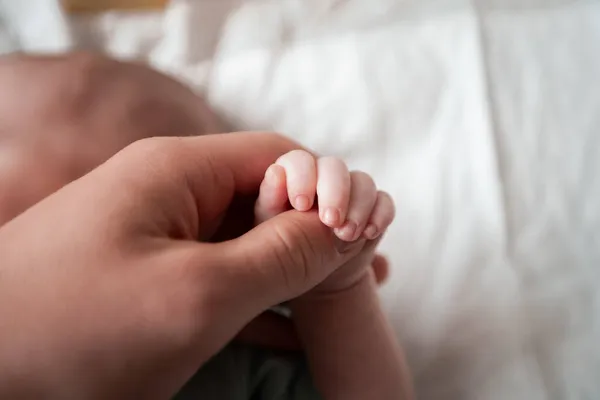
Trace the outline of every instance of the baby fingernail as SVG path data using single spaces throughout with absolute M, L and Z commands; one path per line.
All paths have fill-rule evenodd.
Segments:
M 340 215 L 340 211 L 334 208 L 328 208 L 324 211 L 323 216 L 323 222 L 324 222 L 329 225 L 335 225 L 339 223 Z
M 310 207 L 310 203 L 308 197 L 304 195 L 300 195 L 295 197 L 294 206 L 297 210 L 302 211 L 307 211 Z
M 354 239 L 355 231 L 356 233 L 357 225 L 353 222 L 350 221 L 340 228 L 336 228 L 335 231 L 338 236 L 341 236 L 344 240 L 348 240 L 350 241 Z
M 363 232 L 365 237 L 369 239 L 373 239 L 376 238 L 378 231 L 377 233 L 377 228 L 374 224 L 370 224 L 365 228 L 364 232 Z

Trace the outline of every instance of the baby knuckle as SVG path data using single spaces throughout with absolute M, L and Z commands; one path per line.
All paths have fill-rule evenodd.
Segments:
M 314 158 L 309 152 L 300 149 L 296 149 L 288 152 L 281 156 L 277 159 L 276 164 L 281 165 L 285 167 L 289 167 L 291 165 L 298 165 L 300 162 L 302 166 L 305 163 L 314 163 Z
M 346 164 L 343 160 L 338 157 L 334 156 L 324 156 L 320 158 L 319 159 L 319 163 L 325 165 L 338 166 L 343 168 L 347 168 Z
M 291 157 L 299 157 L 303 158 L 312 159 L 314 158 L 312 154 L 305 150 L 301 149 L 294 149 L 296 150 L 292 150 L 287 154 Z
M 391 223 L 394 218 L 396 213 L 396 209 L 394 201 L 390 194 L 384 191 L 378 191 L 378 195 L 380 198 L 381 205 L 384 210 L 386 210 L 385 214 L 386 218 L 386 222 Z
M 352 171 L 351 175 L 352 183 L 363 190 L 375 193 L 376 191 L 376 186 L 375 182 L 371 176 L 365 172 L 361 171 Z

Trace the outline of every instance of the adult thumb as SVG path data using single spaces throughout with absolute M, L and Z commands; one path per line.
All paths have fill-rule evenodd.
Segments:
M 238 298 L 235 304 L 251 306 L 253 312 L 260 312 L 267 308 L 303 294 L 321 282 L 343 264 L 358 254 L 366 244 L 364 238 L 352 243 L 340 241 L 328 227 L 320 221 L 316 212 L 300 212 L 292 210 L 281 214 L 259 225 L 239 238 L 219 244 L 219 270 L 224 274 L 223 278 Z

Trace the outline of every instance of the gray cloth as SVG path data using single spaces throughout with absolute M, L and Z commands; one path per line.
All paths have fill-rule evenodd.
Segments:
M 176 396 L 175 400 L 320 400 L 321 398 L 314 387 L 305 361 L 302 356 L 294 354 L 284 354 L 260 348 L 242 345 L 229 345 L 201 368 Z

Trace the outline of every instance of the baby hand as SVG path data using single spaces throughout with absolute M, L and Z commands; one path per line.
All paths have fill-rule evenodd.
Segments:
M 349 171 L 343 160 L 333 157 L 316 157 L 305 151 L 295 150 L 280 157 L 266 172 L 255 207 L 255 216 L 257 224 L 291 208 L 301 211 L 308 211 L 316 207 L 322 222 L 333 229 L 339 239 L 350 242 L 363 238 L 369 241 L 362 253 L 341 268 L 320 285 L 318 289 L 329 290 L 338 290 L 352 284 L 366 272 L 373 258 L 375 248 L 380 238 L 394 218 L 394 205 L 390 196 L 382 191 L 378 191 L 371 176 L 361 171 Z

